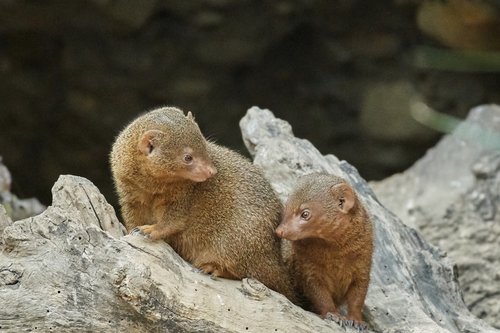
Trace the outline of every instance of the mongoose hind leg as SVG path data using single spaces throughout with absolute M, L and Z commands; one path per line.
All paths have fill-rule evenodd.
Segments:
M 230 279 L 239 279 L 239 278 L 228 270 L 215 263 L 206 263 L 201 265 L 200 264 L 200 269 L 203 273 L 211 275 L 211 276 L 216 278 L 218 277 Z
M 320 314 L 323 319 L 330 319 L 335 320 L 336 318 L 341 316 L 328 290 L 325 286 L 318 284 L 311 284 L 311 287 L 307 290 L 304 291 L 305 294 L 311 302 L 315 312 Z
M 320 285 L 316 285 L 313 290 L 311 290 L 308 292 L 310 300 L 311 300 L 316 311 L 323 319 L 330 320 L 335 322 L 342 327 L 350 326 L 352 327 L 359 328 L 354 324 L 357 322 L 341 315 L 330 294 L 326 288 Z
M 298 305 L 299 301 L 295 292 L 293 286 L 289 273 L 284 266 L 277 261 L 270 263 L 264 268 L 259 271 L 255 271 L 249 272 L 249 276 L 259 281 L 268 287 L 280 293 L 289 299 L 293 303 Z M 263 274 L 264 271 L 267 274 Z
M 346 298 L 347 308 L 348 312 L 347 319 L 350 323 L 350 325 L 358 329 L 364 329 L 368 326 L 366 324 L 362 319 L 362 310 L 368 287 L 368 280 L 357 280 L 352 283 L 348 290 L 346 294 Z

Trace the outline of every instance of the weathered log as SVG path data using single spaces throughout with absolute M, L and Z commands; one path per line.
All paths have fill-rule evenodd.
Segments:
M 284 198 L 289 192 L 298 176 L 312 172 L 329 172 L 349 180 L 367 207 L 374 221 L 376 240 L 371 282 L 367 298 L 365 315 L 371 327 L 376 331 L 429 332 L 483 332 L 495 330 L 473 316 L 464 305 L 453 266 L 444 253 L 426 242 L 417 231 L 403 224 L 396 216 L 381 205 L 368 185 L 360 176 L 355 168 L 331 155 L 324 156 L 308 141 L 295 138 L 288 123 L 275 118 L 270 111 L 254 108 L 250 109 L 240 124 L 245 142 L 254 158 L 254 162 L 262 167 L 278 193 Z
M 152 242 L 139 235 L 126 235 L 113 210 L 95 186 L 85 179 L 73 176 L 61 176 L 53 188 L 53 204 L 40 215 L 12 223 L 0 210 L 0 231 L 4 228 L 1 240 L 0 267 L 0 330 L 8 332 L 31 331 L 79 332 L 83 331 L 94 332 L 104 331 L 129 332 L 167 331 L 177 332 L 343 332 L 343 328 L 291 304 L 287 299 L 253 280 L 234 281 L 212 278 L 199 272 L 183 260 L 165 242 Z M 277 119 L 268 111 L 252 108 L 241 122 L 245 141 L 277 191 L 282 197 L 286 196 L 297 176 L 310 171 L 326 171 L 345 177 L 354 185 L 375 220 L 376 247 L 371 284 L 364 313 L 370 328 L 378 332 L 496 332 L 471 314 L 463 303 L 452 266 L 440 251 L 426 243 L 417 232 L 403 224 L 377 201 L 372 191 L 352 166 L 331 156 L 324 157 L 307 141 L 294 138 L 289 124 Z
M 128 235 L 123 237 L 124 232 L 113 211 L 95 186 L 84 178 L 62 175 L 53 187 L 53 204 L 40 216 L 19 221 L 5 228 L 3 235 L 3 252 L 0 258 L 0 305 L 0 327 L 2 331 L 17 332 L 23 330 L 96 332 L 101 331 L 134 332 L 162 331 L 183 332 L 220 332 L 313 330 L 317 331 L 326 330 L 332 325 L 292 305 L 285 297 L 270 291 L 258 282 L 253 280 L 233 281 L 222 279 L 213 280 L 208 276 L 200 273 L 182 259 L 165 242 L 151 242 L 141 236 Z
M 426 240 L 446 251 L 458 267 L 460 285 L 464 291 L 465 302 L 474 314 L 483 318 L 495 327 L 500 328 L 500 162 L 500 105 L 484 105 L 472 110 L 466 120 L 457 127 L 453 133 L 444 137 L 437 145 L 405 172 L 371 184 L 381 202 L 401 218 L 403 222 L 421 231 Z
M 2 157 L 0 155 L 0 203 L 6 211 L 7 215 L 15 221 L 16 220 L 23 219 L 40 213 L 44 211 L 46 207 L 41 204 L 36 198 L 21 199 L 11 193 L 11 188 L 12 178 L 9 171 L 2 161 Z

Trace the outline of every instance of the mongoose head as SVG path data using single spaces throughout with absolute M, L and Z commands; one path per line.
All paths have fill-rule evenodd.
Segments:
M 207 152 L 207 143 L 190 111 L 186 116 L 181 110 L 171 107 L 166 107 L 151 111 L 139 117 L 120 133 L 111 153 L 111 162 L 114 175 L 119 178 L 144 185 L 150 184 L 169 183 L 186 180 L 196 182 L 203 182 L 218 173 Z
M 283 219 L 281 223 L 276 230 L 276 234 L 280 237 L 293 241 L 304 239 L 319 238 L 328 241 L 333 238 L 341 236 L 348 227 L 357 202 L 356 196 L 351 186 L 341 178 L 325 174 L 316 174 L 302 176 L 293 192 L 289 197 L 285 205 Z

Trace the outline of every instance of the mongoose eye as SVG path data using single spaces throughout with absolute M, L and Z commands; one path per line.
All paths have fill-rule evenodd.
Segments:
M 339 203 L 339 207 L 342 209 L 344 205 L 345 201 L 345 199 L 344 198 L 340 198 Z
M 184 162 L 190 164 L 193 160 L 193 159 L 192 155 L 188 154 L 185 154 L 184 157 Z
M 302 219 L 307 220 L 310 218 L 311 214 L 309 210 L 307 209 L 306 209 L 302 211 L 301 216 Z

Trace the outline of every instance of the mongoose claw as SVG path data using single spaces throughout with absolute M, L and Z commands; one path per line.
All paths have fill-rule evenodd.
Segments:
M 366 323 L 355 320 L 345 320 L 349 323 L 348 325 L 353 328 L 357 330 L 359 332 L 363 331 L 367 329 L 367 327 Z
M 352 320 L 343 320 L 345 326 L 352 327 L 354 326 L 354 321 Z
M 144 232 L 138 227 L 136 227 L 132 229 L 129 233 L 131 235 L 144 235 Z
M 360 322 L 356 320 L 352 319 L 348 319 L 339 314 L 330 312 L 325 315 L 325 320 L 329 320 L 333 321 L 343 328 L 350 327 L 354 328 L 355 329 L 359 332 L 364 331 L 367 327 L 367 326 L 364 322 Z
M 150 238 L 150 234 L 145 232 L 142 227 L 135 227 L 135 228 L 131 230 L 129 234 L 132 235 L 139 235 L 148 238 Z
M 353 327 L 359 332 L 363 331 L 367 329 L 367 327 L 366 323 L 362 322 L 356 322 L 355 320 Z

